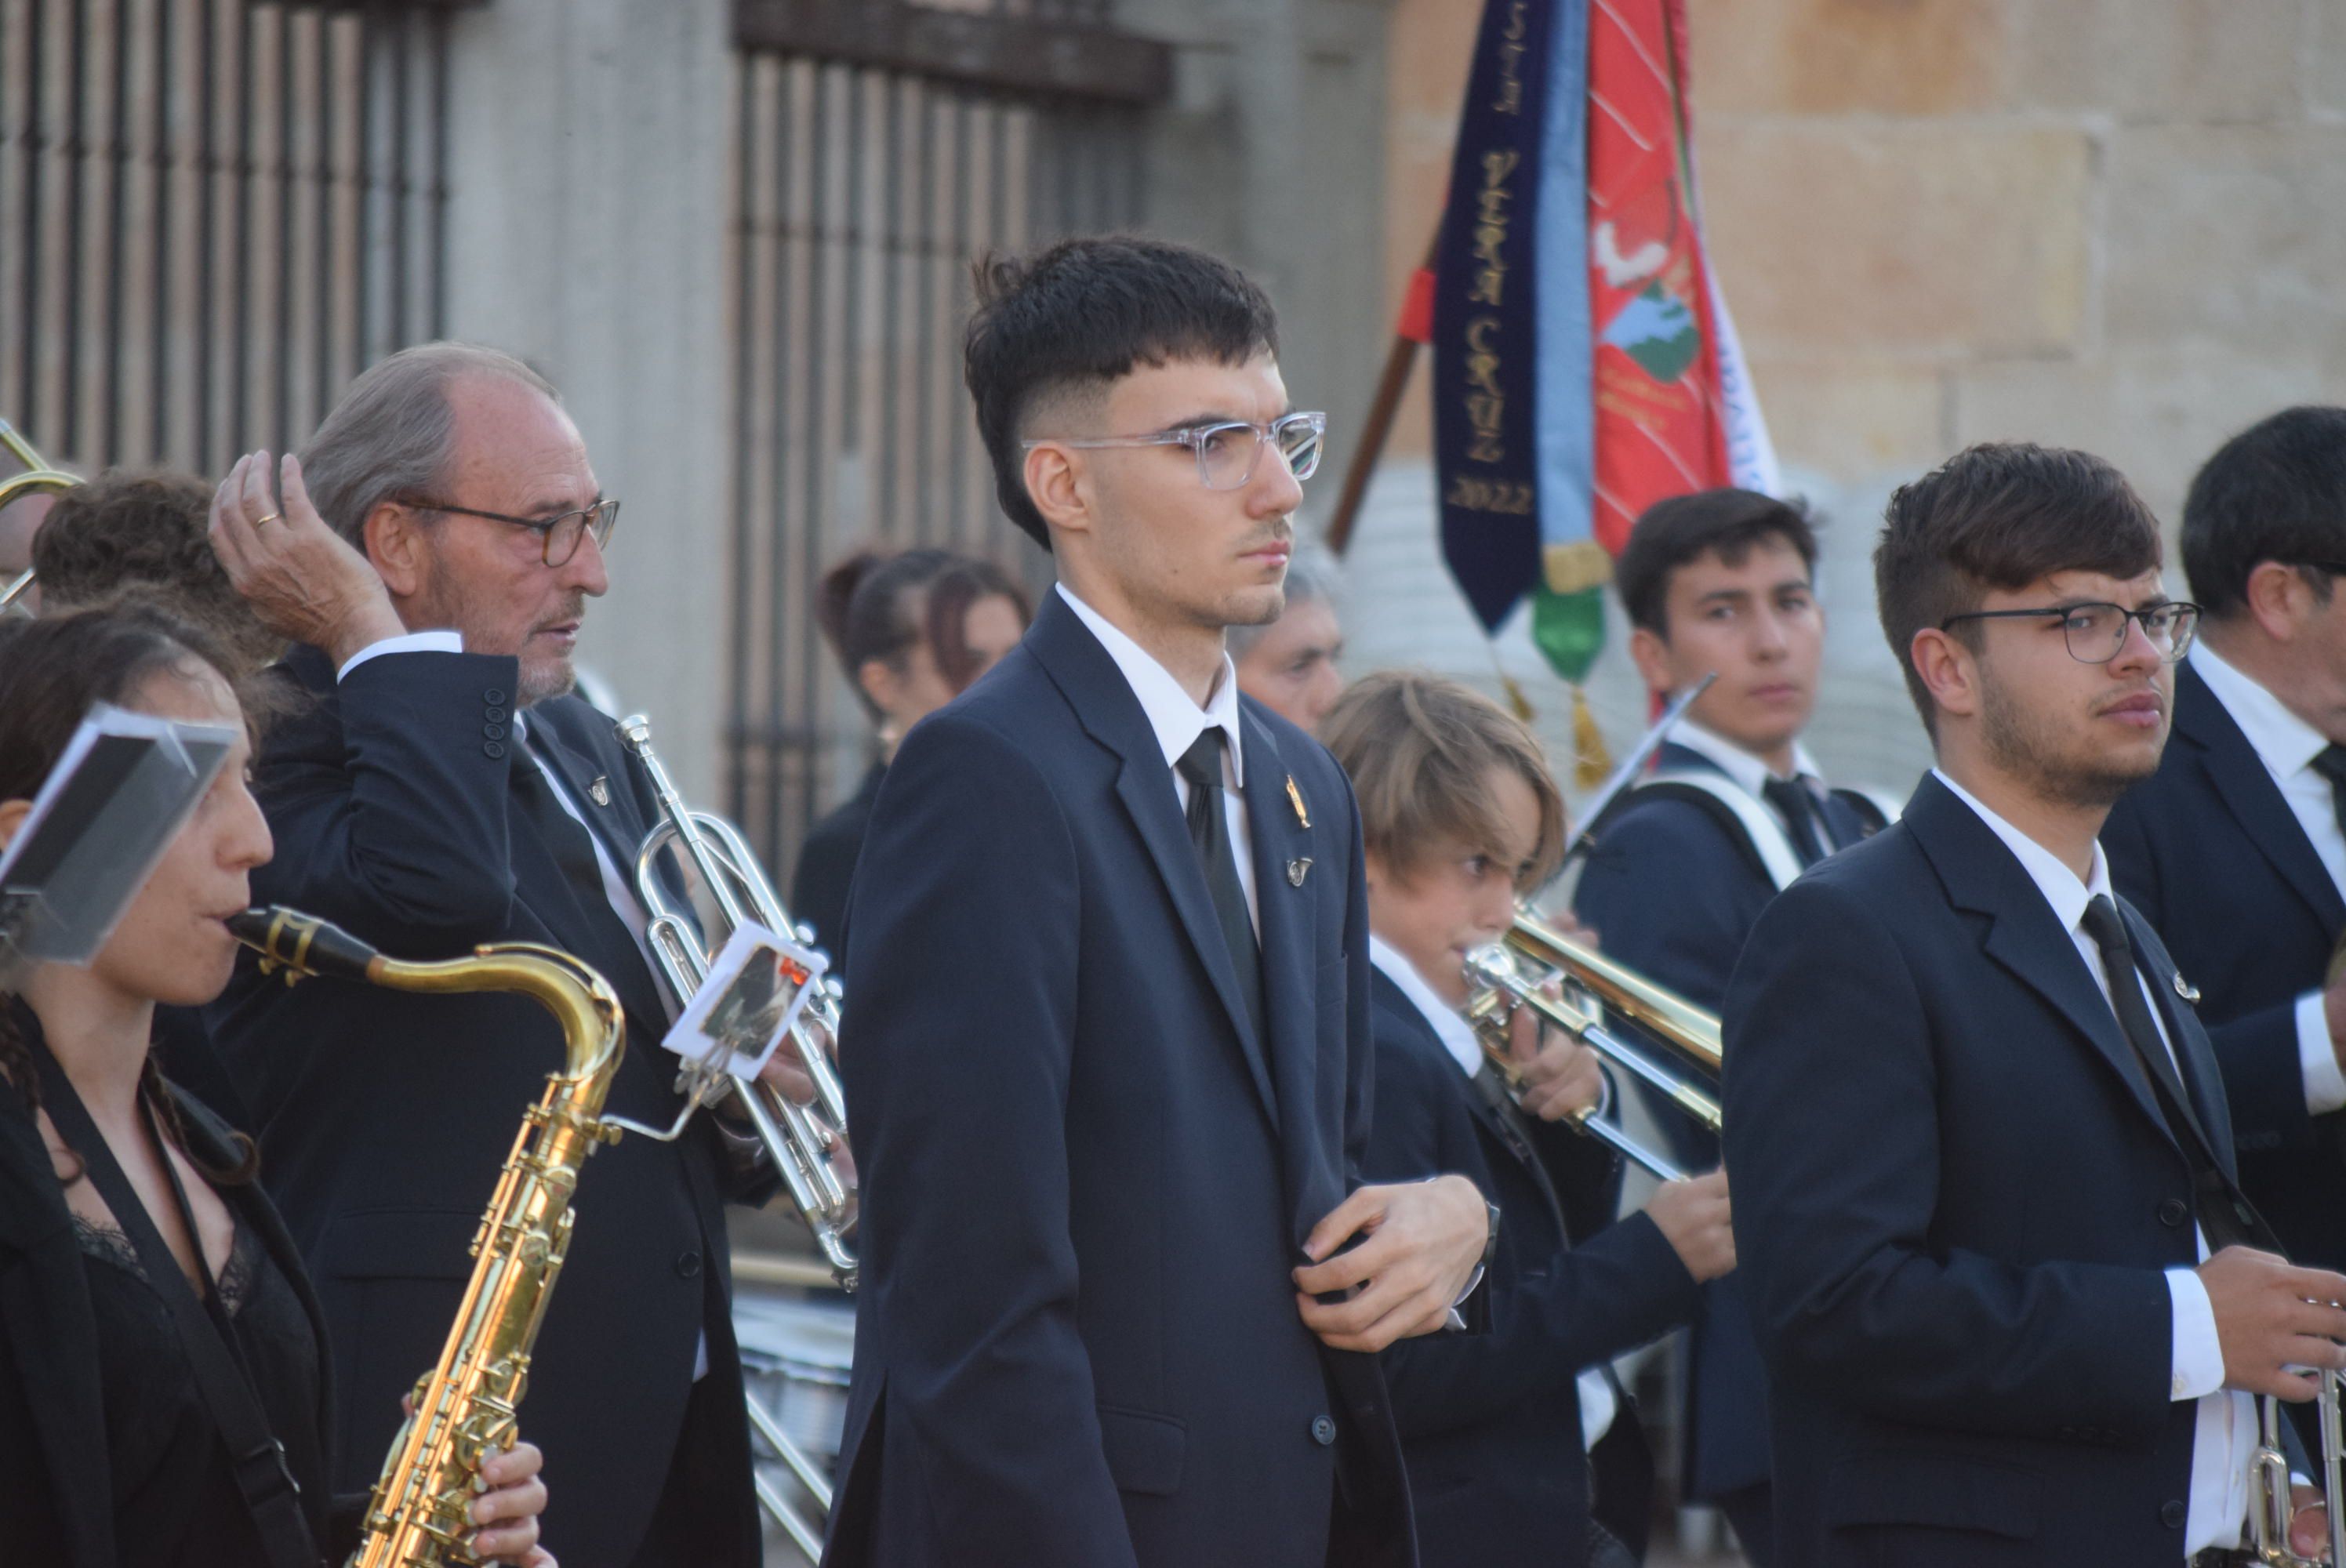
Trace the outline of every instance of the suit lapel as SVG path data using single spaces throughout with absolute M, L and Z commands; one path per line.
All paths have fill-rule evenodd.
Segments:
M 1278 1125 L 1277 1098 L 1266 1053 L 1255 1034 L 1173 783 L 1173 775 L 1137 697 L 1107 651 L 1056 592 L 1046 594 L 1025 643 L 1067 699 L 1088 734 L 1119 759 L 1115 789 L 1158 871 L 1190 947 L 1222 1006 L 1268 1116 Z M 1267 978 L 1271 962 L 1267 940 L 1263 958 Z M 1266 1018 L 1270 1019 L 1270 988 L 1267 983 Z M 1268 891 L 1258 883 L 1258 903 Z
M 1311 806 L 1300 793 L 1268 726 L 1242 700 L 1240 708 L 1250 836 L 1251 843 L 1270 1071 L 1281 1104 L 1292 1106 L 1314 1105 L 1318 1073 L 1315 942 L 1318 889 L 1335 870 L 1319 867 L 1321 883 L 1312 881 L 1314 840 L 1306 820 Z
M 2346 904 L 2276 782 L 2232 717 L 2187 660 L 2178 667 L 2176 708 L 2176 736 L 2191 748 L 2192 758 L 2204 771 L 2214 792 L 2280 876 L 2302 898 L 2327 932 L 2346 926 Z
M 1902 817 L 1936 870 L 1953 906 L 1988 918 L 1984 951 L 2064 1018 L 2116 1074 L 2140 1111 L 2170 1144 L 2174 1136 L 2147 1077 L 2109 1003 L 2085 967 L 2070 933 L 2061 929 L 2043 894 L 1993 830 L 1935 778 L 1926 776 Z
M 2122 900 L 2117 903 L 2125 919 L 2176 1059 L 2181 1082 L 2193 1100 L 2192 1108 L 2220 1169 L 2237 1180 L 2237 1168 L 2229 1106 L 2210 1043 L 2194 1011 L 2182 1003 L 2177 969 L 2159 939 L 2139 913 Z

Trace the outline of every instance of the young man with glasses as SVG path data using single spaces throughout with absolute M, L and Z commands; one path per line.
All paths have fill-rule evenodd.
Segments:
M 2114 800 L 2156 769 L 2167 733 L 2173 662 L 2188 647 L 2198 612 L 2161 589 L 2157 524 L 2115 470 L 2089 454 L 2027 446 L 1978 446 L 1892 495 L 1875 561 L 1881 617 L 1939 759 L 1894 826 L 1818 865 L 1760 915 L 1725 1002 L 1725 1130 L 1738 1248 L 1770 1369 L 1779 1556 L 1801 1566 L 2240 1563 L 2257 1426 L 2251 1394 L 2310 1397 L 2298 1367 L 2341 1365 L 2346 1278 L 2289 1266 L 2237 1186 L 2225 1089 L 2185 983 L 2148 924 L 2114 895 L 2097 835 Z M 2300 1549 L 2312 1548 L 2322 1517 L 2307 1508 L 2294 1521 Z
M 2118 803 L 2103 835 L 2116 884 L 2145 913 L 2200 994 L 2231 1105 L 2244 1186 L 2300 1261 L 2346 1268 L 2346 979 L 2329 971 L 2346 916 L 2346 408 L 2301 406 L 2275 414 L 2226 442 L 2198 473 L 2185 503 L 2180 547 L 2192 594 L 2207 606 L 2205 624 L 2176 677 L 2175 736 L 2157 775 Z
M 1481 1310 L 1471 1290 L 1496 1220 L 1464 1176 L 1359 1186 L 1369 1106 L 1368 930 L 1360 832 L 1344 775 L 1316 742 L 1238 690 L 1223 631 L 1278 616 L 1301 483 L 1318 464 L 1322 418 L 1290 408 L 1269 300 L 1236 269 L 1193 249 L 1133 238 L 1078 239 L 983 269 L 964 367 L 1005 512 L 1056 558 L 1059 580 L 1024 641 L 988 677 L 907 735 L 881 789 L 850 898 L 848 970 L 857 978 L 841 1052 L 864 1183 L 857 1348 L 829 1561 L 841 1564 L 1370 1565 L 1413 1562 L 1407 1486 L 1375 1351 Z
M 608 1108 L 638 1123 L 667 1126 L 680 1108 L 660 1040 L 672 1010 L 648 960 L 630 868 L 657 809 L 608 721 L 568 692 L 586 601 L 603 595 L 616 503 L 601 494 L 582 439 L 548 384 L 515 359 L 470 345 L 435 342 L 393 354 L 356 381 L 297 460 L 257 453 L 239 463 L 214 499 L 210 538 L 260 620 L 299 645 L 280 667 L 304 698 L 263 744 L 254 781 L 279 850 L 253 882 L 254 897 L 321 915 L 403 958 L 454 958 L 484 942 L 534 941 L 576 953 L 609 979 L 624 1007 L 630 1045 Z M 558 1028 L 525 998 L 428 996 L 261 976 L 247 958 L 226 995 L 207 1012 L 215 1042 L 255 1112 L 270 1186 L 311 1263 L 335 1346 L 341 1492 L 368 1488 L 392 1440 L 398 1398 L 440 1350 L 471 1268 L 466 1249 L 525 1108 L 561 1054 Z M 644 1568 L 755 1562 L 760 1541 L 729 1289 L 723 1201 L 770 1186 L 750 1141 L 701 1116 L 674 1144 L 631 1136 L 601 1152 L 584 1176 L 559 1296 L 535 1349 L 521 1424 L 566 1483 L 545 1526 L 567 1568 Z

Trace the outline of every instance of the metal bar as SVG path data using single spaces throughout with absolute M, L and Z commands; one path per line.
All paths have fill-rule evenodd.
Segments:
M 821 1554 L 821 1540 L 791 1506 L 760 1476 L 757 1476 L 753 1470 L 753 1482 L 760 1504 L 791 1539 L 794 1544 L 811 1563 L 819 1562 Z
M 914 454 L 912 541 L 925 545 L 935 541 L 931 418 L 935 393 L 937 334 L 934 324 L 933 232 L 938 153 L 934 94 L 927 83 L 920 84 L 921 127 L 918 192 L 913 237 L 916 283 L 914 340 L 918 355 L 913 417 Z
M 892 425 L 898 415 L 898 300 L 902 271 L 903 228 L 902 219 L 901 148 L 906 83 L 902 76 L 885 76 L 881 251 L 880 403 L 883 418 Z M 900 443 L 884 442 L 878 459 L 877 524 L 879 535 L 891 540 L 903 536 L 897 511 L 897 473 L 903 453 Z
M 294 153 L 295 97 L 292 5 L 280 4 L 278 12 L 276 69 L 278 89 L 277 203 L 273 217 L 277 240 L 277 275 L 275 279 L 271 399 L 272 443 L 280 453 L 292 437 L 291 382 L 294 339 L 293 307 L 295 253 L 293 206 L 296 183 Z
M 1169 45 L 1109 27 L 944 8 L 894 0 L 734 0 L 734 42 L 746 49 L 782 49 L 804 57 L 883 68 L 991 91 L 1099 99 L 1139 105 L 1163 103 L 1171 94 L 1173 52 Z
M 750 519 L 753 491 L 753 356 L 750 334 L 754 316 L 755 259 L 755 61 L 746 52 L 736 56 L 737 125 L 735 213 L 734 436 L 731 518 L 730 616 L 728 636 L 729 728 L 737 729 L 746 719 L 751 687 L 750 666 L 750 574 L 754 546 Z M 736 820 L 745 820 L 748 769 L 743 748 L 737 739 L 727 743 L 726 813 Z
M 825 478 L 832 453 L 823 441 L 827 401 L 824 392 L 826 324 L 831 317 L 826 302 L 830 185 L 829 114 L 832 69 L 818 62 L 812 67 L 813 91 L 810 115 L 807 316 L 802 478 L 805 511 L 799 543 L 801 562 L 797 606 L 809 606 L 821 575 L 825 513 Z M 791 615 L 799 634 L 798 690 L 794 693 L 796 710 L 811 718 L 816 684 L 821 676 L 819 632 L 812 614 Z M 799 751 L 798 788 L 791 845 L 802 841 L 813 822 L 814 781 L 820 744 L 810 744 Z M 770 859 L 780 861 L 782 844 L 778 838 L 760 846 Z
M 87 70 L 88 5 L 78 3 L 70 5 L 68 110 L 63 175 L 66 184 L 64 300 L 57 320 L 62 325 L 63 405 L 58 421 L 57 452 L 79 455 L 80 361 L 83 265 L 82 200 L 87 148 Z
M 214 426 L 215 358 L 213 351 L 215 260 L 218 234 L 216 209 L 218 179 L 216 134 L 219 22 L 216 0 L 204 0 L 199 15 L 197 186 L 198 229 L 195 302 L 195 346 L 190 368 L 195 395 L 194 427 L 191 449 L 201 470 L 222 473 L 229 465 L 219 449 Z
M 973 246 L 970 229 L 972 205 L 970 156 L 975 113 L 972 99 L 965 91 L 954 94 L 954 130 L 953 139 L 954 168 L 950 249 L 947 277 L 949 314 L 957 318 L 963 277 Z M 967 404 L 947 392 L 947 403 L 955 412 L 948 417 L 948 507 L 954 547 L 965 552 L 977 547 L 976 523 L 969 509 L 967 445 L 974 417 Z
M 316 292 L 311 311 L 316 340 L 313 350 L 311 406 L 301 432 L 289 425 L 282 434 L 290 449 L 300 436 L 323 421 L 333 390 L 334 289 L 335 270 L 333 266 L 336 182 L 333 83 L 332 13 L 321 12 L 315 18 L 314 64 L 316 74 L 316 223 L 313 255 Z
M 780 834 L 782 749 L 779 736 L 787 719 L 782 687 L 784 627 L 781 607 L 787 601 L 786 436 L 790 427 L 790 168 L 793 95 L 791 71 L 786 63 L 777 78 L 774 188 L 776 228 L 773 297 L 773 391 L 770 433 L 773 473 L 767 597 L 768 719 L 770 733 L 764 746 L 763 848 L 770 854 Z
M 401 14 L 393 57 L 390 203 L 390 268 L 388 328 L 389 346 L 395 348 L 407 342 L 407 318 L 411 283 L 408 271 L 409 234 L 411 107 L 410 60 L 414 46 L 416 17 L 411 13 Z
M 130 159 L 128 0 L 115 0 L 111 8 L 112 98 L 109 127 L 107 258 L 107 274 L 104 281 L 105 349 L 104 377 L 100 392 L 99 463 L 108 464 L 120 461 L 124 344 L 123 319 L 128 163 Z
M 434 151 L 433 183 L 430 194 L 431 245 L 427 263 L 430 268 L 429 335 L 434 339 L 445 336 L 447 317 L 446 285 L 447 224 L 450 198 L 450 153 L 448 130 L 451 110 L 452 44 L 453 22 L 447 11 L 434 11 L 427 22 L 433 36 Z
M 750 1423 L 827 1513 L 832 1505 L 833 1494 L 831 1481 L 787 1435 L 775 1420 L 757 1400 L 745 1397 L 745 1404 Z
M 150 351 L 148 453 L 156 462 L 163 461 L 169 451 L 168 412 L 173 401 L 170 376 L 170 339 L 176 195 L 179 158 L 171 109 L 179 96 L 176 76 L 174 12 L 177 0 L 158 0 L 155 9 L 156 127 L 154 239 L 149 253 L 153 305 L 150 319 Z
M 368 5 L 360 11 L 357 80 L 358 100 L 355 154 L 352 169 L 356 202 L 353 238 L 352 314 L 349 324 L 353 374 L 371 361 L 369 331 L 375 276 L 372 242 L 375 200 L 376 108 L 375 62 L 382 36 L 376 7 Z
M 229 352 L 232 368 L 227 452 L 249 448 L 251 343 L 251 264 L 250 223 L 252 166 L 252 74 L 254 31 L 250 5 L 231 0 L 238 6 L 237 151 L 234 176 L 234 219 L 231 226 L 234 302 Z
M 39 221 L 46 137 L 42 120 L 45 4 L 35 0 L 28 11 L 26 36 L 26 95 L 23 137 L 25 178 L 22 233 L 19 253 L 23 262 L 19 340 L 22 354 L 19 369 L 20 382 L 15 401 L 18 416 L 32 426 L 41 415 L 36 402 L 38 357 L 34 351 L 36 323 L 39 321 L 41 235 Z

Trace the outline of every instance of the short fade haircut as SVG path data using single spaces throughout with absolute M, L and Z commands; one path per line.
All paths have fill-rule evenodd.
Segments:
M 1024 485 L 1022 441 L 1037 409 L 1086 394 L 1098 395 L 1137 366 L 1158 367 L 1178 360 L 1205 360 L 1230 366 L 1278 351 L 1276 318 L 1266 293 L 1234 266 L 1197 248 L 1129 234 L 1066 239 L 1025 257 L 983 256 L 973 265 L 977 302 L 964 335 L 964 377 L 975 403 L 977 427 L 994 470 L 999 502 L 1010 520 L 1048 551 L 1048 528 Z
M 1387 671 L 1367 676 L 1349 687 L 1320 726 L 1319 737 L 1350 776 L 1358 801 L 1365 846 L 1405 881 L 1414 874 L 1437 841 L 1446 837 L 1479 849 L 1495 848 L 1505 836 L 1485 780 L 1494 768 L 1513 770 L 1532 789 L 1539 802 L 1540 826 L 1529 864 L 1516 879 L 1525 892 L 1546 881 L 1563 857 L 1566 820 L 1563 799 L 1536 739 L 1524 724 L 1495 703 L 1457 681 L 1418 671 Z
M 2085 571 L 2127 579 L 2161 566 L 2162 552 L 2158 522 L 2121 473 L 2106 460 L 2087 453 L 2025 443 L 1984 443 L 1965 449 L 1933 472 L 1893 492 L 1873 559 L 1880 622 L 1927 731 L 1936 740 L 1936 704 L 1913 667 L 1910 647 L 1917 632 L 1978 608 L 1989 592 L 2019 588 L 2057 571 Z M 1984 646 L 1977 623 L 1965 623 L 1956 630 L 1974 650 Z
M 1729 567 L 1740 566 L 1754 546 L 1770 537 L 1780 540 L 1800 554 L 1805 568 L 1813 574 L 1818 549 L 1811 520 L 1803 504 L 1725 486 L 1668 498 L 1650 505 L 1637 519 L 1614 567 L 1614 580 L 1632 625 L 1668 641 L 1668 596 L 1673 574 L 1706 555 L 1715 555 Z
M 562 399 L 550 383 L 523 361 L 496 349 L 443 340 L 401 350 L 371 367 L 354 381 L 299 454 L 305 488 L 322 519 L 355 548 L 364 551 L 363 528 L 368 518 L 382 503 L 437 493 L 450 457 L 455 423 L 447 391 L 457 381 L 476 378 L 507 381 L 535 391 L 559 407 Z
M 2247 582 L 2255 566 L 2269 560 L 2296 566 L 2324 603 L 2331 597 L 2330 573 L 2311 567 L 2313 562 L 2346 563 L 2346 408 L 2300 405 L 2272 415 L 2226 441 L 2193 479 L 2184 504 L 2179 544 L 2183 565 L 2192 596 L 2211 616 L 2223 616 L 2245 608 Z
M 165 605 L 219 644 L 218 664 L 233 680 L 275 661 L 284 651 L 286 640 L 263 626 L 234 587 L 207 537 L 213 486 L 195 475 L 173 472 L 117 469 L 62 493 L 34 541 L 33 565 L 41 587 L 45 617 L 111 605 L 131 591 Z

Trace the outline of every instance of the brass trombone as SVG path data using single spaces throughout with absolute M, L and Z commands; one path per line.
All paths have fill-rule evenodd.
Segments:
M 1542 1020 L 1657 1089 L 1715 1135 L 1722 1125 L 1721 1106 L 1715 1087 L 1722 1064 L 1719 1018 L 1596 952 L 1527 911 L 1520 910 L 1504 938 L 1468 955 L 1467 972 L 1477 992 L 1466 1009 L 1489 1058 L 1514 1084 L 1516 1068 L 1505 1047 L 1508 1023 L 1517 1008 L 1528 1008 Z M 1601 1139 L 1663 1180 L 1682 1179 L 1686 1173 L 1612 1123 L 1585 1112 L 1572 1119 L 1576 1128 Z M 1607 1013 L 1637 1024 L 1658 1049 L 1611 1026 Z M 1683 1060 L 1683 1068 L 1664 1060 L 1666 1051 Z
M 5 420 L 0 418 L 0 443 L 23 466 L 25 471 L 0 481 L 0 510 L 26 496 L 40 493 L 59 494 L 82 483 L 67 473 L 52 468 L 30 443 Z M 36 574 L 29 566 L 0 590 L 0 616 L 13 608 L 35 583 Z

